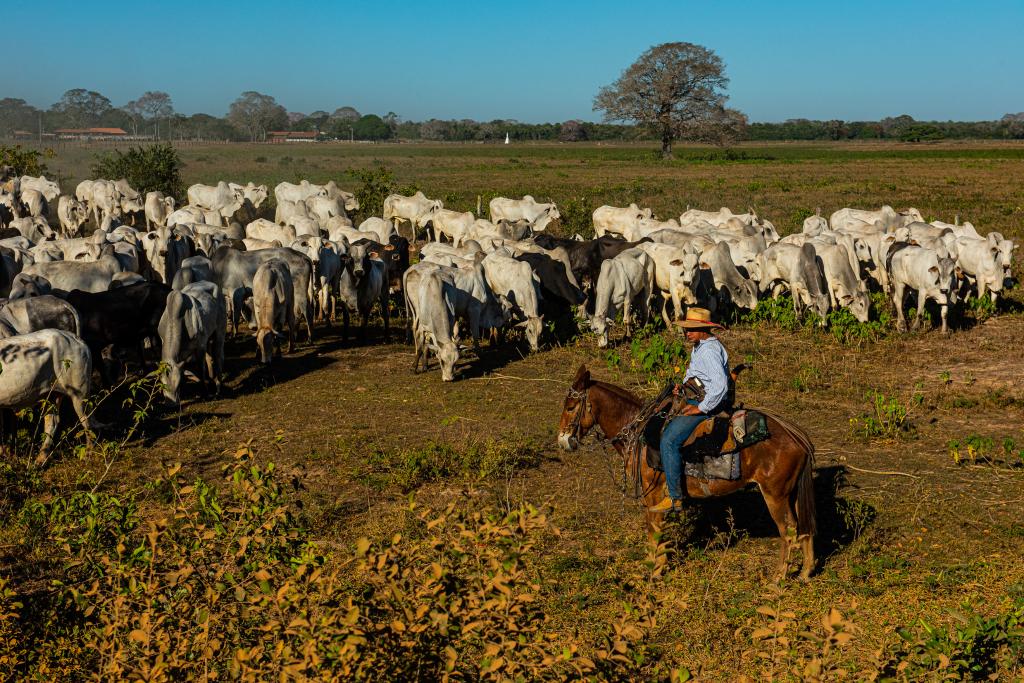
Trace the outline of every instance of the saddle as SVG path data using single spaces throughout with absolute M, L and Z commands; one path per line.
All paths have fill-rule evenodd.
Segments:
M 739 452 L 743 449 L 768 438 L 766 416 L 754 410 L 741 409 L 731 412 L 724 410 L 700 422 L 682 448 L 685 475 L 705 479 L 721 479 L 734 480 L 741 477 Z M 642 455 L 653 469 L 662 470 L 660 447 L 661 433 L 667 421 L 675 416 L 667 410 L 658 410 L 649 418 L 642 431 L 639 447 L 644 449 Z

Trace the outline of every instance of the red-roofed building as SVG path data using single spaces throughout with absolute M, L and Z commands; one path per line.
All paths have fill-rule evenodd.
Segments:
M 316 142 L 319 137 L 319 133 L 315 131 L 269 131 L 267 141 L 271 143 L 294 142 Z
M 125 139 L 129 137 L 127 132 L 120 128 L 113 128 L 95 127 L 84 129 L 57 129 L 55 133 L 59 139 L 80 140 L 96 140 Z

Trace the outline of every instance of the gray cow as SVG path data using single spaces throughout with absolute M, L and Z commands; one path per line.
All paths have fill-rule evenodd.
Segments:
M 239 316 L 242 312 L 236 304 L 238 290 L 251 290 L 253 279 L 260 265 L 273 258 L 280 258 L 287 263 L 292 277 L 294 301 L 295 317 L 304 321 L 310 343 L 313 339 L 312 326 L 313 318 L 312 295 L 312 264 L 308 257 L 289 248 L 281 247 L 263 249 L 253 252 L 242 252 L 227 243 L 217 248 L 211 257 L 214 281 L 219 285 L 229 307 L 229 316 L 236 333 Z
M 45 329 L 59 329 L 78 335 L 81 327 L 79 316 L 74 307 L 62 299 L 51 295 L 44 295 L 8 301 L 0 310 L 0 339 L 30 333 Z
M 213 383 L 215 390 L 219 392 L 221 369 L 223 365 L 226 324 L 225 306 L 218 285 L 208 282 L 197 282 L 186 286 L 180 291 L 171 291 L 168 295 L 165 309 L 159 321 L 158 330 L 162 345 L 161 360 L 167 366 L 163 394 L 176 405 L 180 402 L 180 389 L 186 363 L 197 360 L 205 373 L 205 378 Z

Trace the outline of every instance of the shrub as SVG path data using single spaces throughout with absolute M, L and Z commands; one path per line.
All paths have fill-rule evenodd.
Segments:
M 175 148 L 168 142 L 141 147 L 131 147 L 125 154 L 116 149 L 111 153 L 98 154 L 92 169 L 94 177 L 116 180 L 123 178 L 127 179 L 130 185 L 144 195 L 151 191 L 159 191 L 181 202 L 185 200 L 185 188 L 180 174 L 181 162 Z
M 594 238 L 593 219 L 593 202 L 588 195 L 572 197 L 559 207 L 560 221 L 563 234 L 567 236 L 571 236 L 578 233 L 586 239 Z
M 8 146 L 0 144 L 0 167 L 9 166 L 13 168 L 14 174 L 19 176 L 23 175 L 38 176 L 45 174 L 47 170 L 46 163 L 41 159 L 51 159 L 56 155 L 52 149 L 48 148 L 43 151 L 32 149 L 25 149 L 20 145 Z
M 1004 599 L 996 616 L 986 617 L 974 612 L 970 603 L 964 603 L 959 611 L 952 614 L 956 623 L 949 629 L 940 628 L 920 619 L 914 625 L 897 630 L 901 641 L 890 649 L 887 658 L 880 663 L 880 673 L 885 680 L 939 680 L 997 680 L 1000 671 L 1019 673 L 1024 661 L 1024 598 L 1018 597 Z
M 889 396 L 877 391 L 870 391 L 865 398 L 869 403 L 869 409 L 858 418 L 849 420 L 855 434 L 867 438 L 878 438 L 897 439 L 913 431 L 914 427 L 909 418 L 913 411 L 923 403 L 924 397 L 916 388 L 909 400 L 905 404 L 897 395 Z
M 181 477 L 180 465 L 169 467 L 153 487 L 167 503 L 156 507 L 146 529 L 137 524 L 133 499 L 77 493 L 39 509 L 40 546 L 55 554 L 67 577 L 54 585 L 63 599 L 55 602 L 35 597 L 28 616 L 19 597 L 0 577 L 0 663 L 17 678 L 41 678 L 125 680 L 239 679 L 244 680 L 512 680 L 649 679 L 654 674 L 648 641 L 659 604 L 645 584 L 620 586 L 620 593 L 632 597 L 595 642 L 580 642 L 575 635 L 555 633 L 539 599 L 545 581 L 535 560 L 543 555 L 540 544 L 553 542 L 558 534 L 541 511 L 526 505 L 506 513 L 421 510 L 409 504 L 406 531 L 380 543 L 360 538 L 353 558 L 329 563 L 308 540 L 308 530 L 287 492 L 273 463 L 261 463 L 249 444 L 237 449 L 220 488 Z M 95 550 L 98 561 L 86 568 L 79 560 L 80 548 Z
M 989 296 L 982 297 L 970 296 L 965 301 L 965 308 L 971 311 L 977 320 L 981 321 L 989 318 L 997 313 L 997 304 L 993 302 Z

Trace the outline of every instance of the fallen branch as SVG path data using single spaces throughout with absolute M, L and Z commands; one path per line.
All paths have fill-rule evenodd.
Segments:
M 859 468 L 848 464 L 844 465 L 849 469 L 858 472 L 879 475 L 895 475 L 908 477 L 914 479 L 918 479 L 921 477 L 907 473 L 896 471 L 879 471 Z

